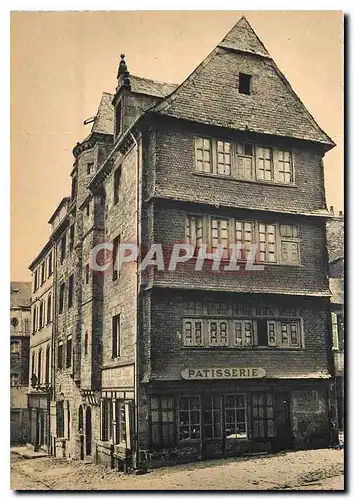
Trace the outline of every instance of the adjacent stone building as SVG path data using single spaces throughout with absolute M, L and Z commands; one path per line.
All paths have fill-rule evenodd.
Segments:
M 28 376 L 29 360 L 30 329 L 31 311 L 30 300 L 31 302 L 31 283 L 25 282 L 11 282 L 10 287 L 10 394 L 10 411 L 11 421 L 10 438 L 11 444 L 23 444 L 27 442 L 29 429 L 27 405 Z
M 89 137 L 75 146 L 71 196 L 63 200 L 51 219 L 55 267 L 54 275 L 52 415 L 57 423 L 50 426 L 55 455 L 97 461 L 112 467 L 140 467 L 213 457 L 230 456 L 255 451 L 328 446 L 330 435 L 328 411 L 334 397 L 332 341 L 330 331 L 330 292 L 327 274 L 326 221 L 329 216 L 325 201 L 323 157 L 335 144 L 315 122 L 244 17 L 181 85 L 162 83 L 131 75 L 122 54 L 114 94 L 103 94 Z M 218 271 L 213 268 L 214 258 L 208 255 L 201 270 L 196 269 L 196 256 L 167 270 L 168 262 L 175 243 L 187 244 L 213 252 L 220 246 L 241 245 L 240 269 L 228 270 L 230 254 L 223 253 Z M 136 244 L 140 251 L 138 258 L 118 269 L 111 265 L 120 253 L 120 244 Z M 160 243 L 165 265 L 142 266 L 142 260 Z M 264 270 L 244 268 L 252 245 L 257 245 L 257 262 Z M 102 244 L 110 244 L 108 253 L 96 253 Z M 95 261 L 101 261 L 101 271 L 92 268 Z
M 29 266 L 33 276 L 31 309 L 32 315 L 32 332 L 30 344 L 29 382 L 28 405 L 30 420 L 30 437 L 29 442 L 35 450 L 40 449 L 51 451 L 50 440 L 50 405 L 52 374 L 52 340 L 54 295 L 53 294 L 53 274 L 55 265 L 53 245 L 50 239 L 44 246 L 38 255 Z

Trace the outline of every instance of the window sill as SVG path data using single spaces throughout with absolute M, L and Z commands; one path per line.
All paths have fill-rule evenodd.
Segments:
M 248 179 L 243 179 L 235 177 L 230 175 L 220 174 L 214 174 L 203 172 L 194 171 L 192 174 L 196 176 L 228 180 L 239 182 L 265 185 L 269 186 L 282 187 L 297 188 L 298 186 L 294 183 L 277 182 L 264 180 Z

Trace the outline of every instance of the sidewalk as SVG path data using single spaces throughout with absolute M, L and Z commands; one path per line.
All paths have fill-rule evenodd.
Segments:
M 26 459 L 31 459 L 47 457 L 48 455 L 49 454 L 42 450 L 38 451 L 35 451 L 25 446 L 18 446 L 16 447 L 11 447 L 10 449 L 11 453 L 13 453 L 22 457 Z

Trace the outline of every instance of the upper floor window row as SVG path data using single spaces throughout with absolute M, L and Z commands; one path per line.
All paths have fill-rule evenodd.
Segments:
M 214 175 L 227 176 L 242 180 L 248 180 L 272 182 L 277 183 L 290 184 L 294 184 L 294 170 L 292 152 L 288 150 L 261 146 L 248 143 L 225 141 L 215 139 L 198 137 L 195 142 L 196 150 L 196 171 Z
M 40 266 L 35 270 L 33 280 L 33 291 L 36 291 L 40 286 L 44 284 L 47 279 L 53 274 L 53 255 L 51 251 L 50 253 L 46 260 L 44 260 Z
M 247 221 L 230 218 L 195 215 L 189 215 L 186 219 L 186 243 L 192 245 L 197 248 L 201 248 L 204 245 L 213 252 L 217 251 L 218 246 L 222 245 L 225 249 L 222 257 L 227 258 L 231 250 L 231 245 L 236 244 L 240 247 L 238 259 L 246 260 L 252 247 L 255 255 L 260 262 L 279 263 L 290 265 L 298 265 L 300 262 L 300 243 L 298 227 L 294 225 L 284 224 L 272 222 L 252 221 Z

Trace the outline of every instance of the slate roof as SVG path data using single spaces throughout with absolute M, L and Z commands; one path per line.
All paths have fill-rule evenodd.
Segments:
M 181 85 L 169 96 L 155 106 L 154 111 L 169 116 L 232 129 L 312 141 L 324 144 L 329 149 L 336 145 L 318 125 L 291 87 L 289 83 L 274 62 L 246 19 L 242 17 L 239 21 L 211 53 Z M 245 95 L 238 92 L 237 85 L 240 71 L 252 75 L 252 95 Z
M 103 92 L 101 99 L 95 119 L 92 128 L 91 133 L 96 133 L 107 134 L 109 135 L 114 133 L 114 109 L 112 103 L 113 95 L 109 93 Z
M 171 94 L 179 85 L 175 84 L 156 81 L 134 75 L 130 75 L 131 92 L 136 93 L 144 94 L 157 97 L 164 98 Z
M 110 135 L 114 133 L 114 109 L 112 102 L 114 95 L 106 92 L 104 92 L 101 99 L 95 119 L 90 133 L 98 133 Z M 160 98 L 164 98 L 173 92 L 179 85 L 156 81 L 134 75 L 130 75 L 131 92 L 139 94 L 143 94 Z
M 10 282 L 10 308 L 30 307 L 31 303 L 31 282 Z

